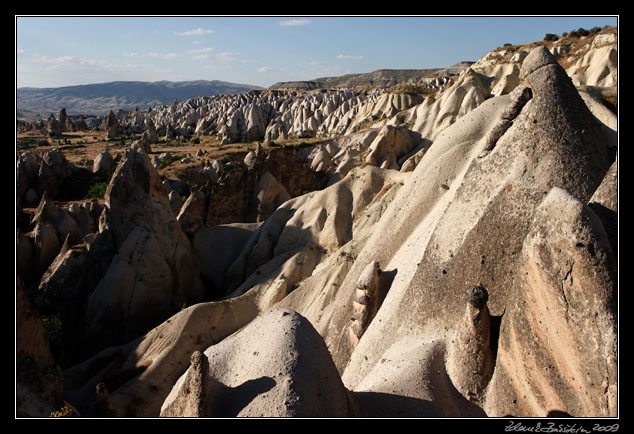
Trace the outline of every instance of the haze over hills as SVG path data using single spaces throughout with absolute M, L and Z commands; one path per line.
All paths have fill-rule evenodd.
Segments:
M 29 119 L 44 118 L 53 113 L 57 113 L 61 108 L 65 108 L 69 114 L 90 114 L 101 115 L 106 114 L 111 110 L 133 110 L 137 107 L 144 110 L 151 106 L 170 104 L 177 100 L 181 101 L 198 96 L 207 96 L 221 94 L 234 94 L 262 88 L 257 86 L 233 83 L 216 80 L 197 80 L 176 82 L 168 81 L 147 82 L 137 81 L 117 81 L 102 83 L 52 88 L 18 88 L 16 93 L 17 113 L 18 117 Z

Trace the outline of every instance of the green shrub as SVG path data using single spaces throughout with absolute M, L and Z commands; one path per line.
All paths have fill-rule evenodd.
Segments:
M 62 335 L 62 326 L 60 316 L 59 314 L 53 314 L 51 315 L 43 316 L 42 321 L 48 341 L 51 346 L 56 346 L 61 343 Z
M 33 138 L 19 138 L 17 141 L 17 146 L 19 150 L 23 150 L 38 146 L 37 140 Z
M 97 199 L 103 199 L 108 185 L 106 182 L 100 182 L 94 184 L 90 187 L 88 191 L 88 195 L 90 198 Z
M 426 96 L 433 95 L 437 90 L 423 85 L 419 85 L 407 83 L 400 83 L 388 89 L 388 93 L 401 94 L 414 94 Z
M 558 35 L 550 33 L 547 33 L 544 38 L 545 41 L 555 41 L 559 39 L 560 38 Z

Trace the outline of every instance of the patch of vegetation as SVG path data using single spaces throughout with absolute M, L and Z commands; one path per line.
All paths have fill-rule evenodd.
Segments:
M 23 137 L 17 139 L 17 146 L 18 150 L 24 150 L 33 148 L 41 146 L 51 146 L 51 144 L 45 139 L 29 137 Z
M 593 27 L 592 29 L 588 30 L 587 30 L 583 28 L 579 28 L 568 33 L 567 35 L 573 37 L 580 37 L 591 36 L 596 34 L 600 32 L 602 29 L 598 27 Z
M 161 146 L 166 147 L 183 147 L 187 145 L 187 143 L 183 141 L 176 139 L 178 140 L 166 142 L 163 144 L 161 144 Z
M 544 40 L 547 41 L 555 41 L 559 39 L 560 37 L 560 36 L 555 34 L 549 33 L 548 33 L 544 36 Z
M 400 83 L 388 89 L 388 93 L 400 94 L 421 95 L 426 97 L 436 94 L 436 89 L 423 85 L 414 84 L 408 83 Z
M 42 321 L 45 331 L 46 337 L 51 347 L 58 347 L 62 342 L 62 325 L 61 320 L 59 314 L 50 314 L 42 317 Z
M 93 184 L 88 190 L 88 196 L 89 198 L 98 199 L 103 199 L 108 185 L 106 182 L 100 182 Z

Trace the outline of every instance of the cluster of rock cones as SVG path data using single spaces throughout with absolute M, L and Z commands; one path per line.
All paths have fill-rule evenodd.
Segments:
M 262 194 L 250 221 L 197 226 L 187 231 L 170 203 L 168 190 L 142 146 L 134 145 L 123 155 L 109 183 L 104 207 L 92 211 L 98 224 L 73 232 L 61 223 L 68 213 L 41 199 L 35 231 L 18 239 L 17 314 L 17 416 L 46 416 L 64 407 L 83 417 L 544 417 L 555 413 L 581 417 L 613 417 L 617 415 L 617 252 L 617 168 L 613 113 L 606 110 L 599 91 L 579 88 L 546 48 L 537 46 L 522 61 L 513 88 L 492 96 L 480 74 L 469 68 L 433 101 L 427 99 L 385 122 L 370 138 L 358 132 L 344 137 L 330 154 L 324 146 L 311 155 L 312 170 L 328 159 L 331 177 L 324 188 L 301 194 Z M 41 312 L 60 314 L 65 351 L 62 362 L 51 357 L 40 317 Z M 27 278 L 32 267 L 41 267 L 37 281 Z M 267 159 L 260 153 L 246 174 Z M 214 207 L 207 198 L 205 216 Z M 262 203 L 274 204 L 265 214 Z

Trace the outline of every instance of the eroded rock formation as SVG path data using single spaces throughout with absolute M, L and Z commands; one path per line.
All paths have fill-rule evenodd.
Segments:
M 542 45 L 524 53 L 507 53 L 511 67 L 496 63 L 501 54 L 487 56 L 450 81 L 438 83 L 439 93 L 423 100 L 339 92 L 315 92 L 296 98 L 285 92 L 257 93 L 213 99 L 225 108 L 217 113 L 209 100 L 197 99 L 134 115 L 136 128 L 155 122 L 158 131 L 172 124 L 175 133 L 221 129 L 224 140 L 344 134 L 303 149 L 261 148 L 238 160 L 215 160 L 190 176 L 188 183 L 162 179 L 142 143 L 134 144 L 117 164 L 102 207 L 59 208 L 43 192 L 29 232 L 17 232 L 19 274 L 28 282 L 35 308 L 63 313 L 62 324 L 79 330 L 70 339 L 82 348 L 65 356 L 63 400 L 52 373 L 49 392 L 35 397 L 28 391 L 19 396 L 49 402 L 45 410 L 69 403 L 85 417 L 469 417 L 500 416 L 539 417 L 563 413 L 579 417 L 614 417 L 617 411 L 618 218 L 616 125 L 600 89 L 579 87 L 557 60 L 565 49 L 549 51 Z M 18 190 L 23 197 L 38 184 L 40 161 L 25 154 L 19 157 Z M 44 354 L 34 369 L 45 372 L 52 358 Z M 25 261 L 40 268 L 40 275 L 30 279 Z

